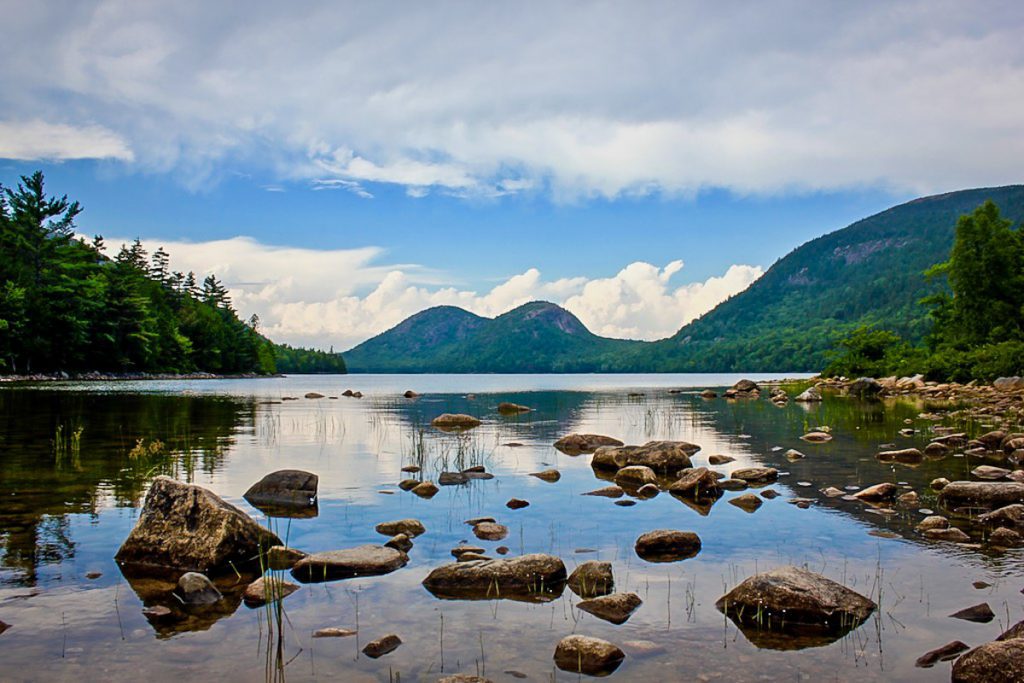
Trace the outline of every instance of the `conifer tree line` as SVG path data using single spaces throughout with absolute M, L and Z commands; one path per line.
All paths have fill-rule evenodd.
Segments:
M 891 330 L 863 326 L 841 341 L 831 363 L 824 374 L 854 376 L 906 375 L 920 372 L 935 380 L 971 381 L 1024 374 L 1024 230 L 1003 217 L 997 205 L 987 200 L 970 214 L 961 216 L 957 224 L 954 243 L 948 259 L 929 268 L 924 275 L 941 283 L 940 291 L 920 301 L 929 310 L 932 326 L 922 345 L 912 345 Z
M 103 237 L 85 240 L 75 235 L 75 219 L 83 209 L 78 202 L 46 195 L 42 172 L 22 177 L 16 188 L 0 188 L 0 374 L 59 372 L 184 373 L 198 371 L 222 374 L 293 372 L 345 372 L 344 362 L 339 354 L 276 345 L 260 333 L 258 316 L 241 321 L 223 284 L 212 274 L 198 281 L 194 273 L 171 271 L 170 255 L 161 247 L 149 255 L 139 240 L 122 246 L 114 258 L 106 257 Z

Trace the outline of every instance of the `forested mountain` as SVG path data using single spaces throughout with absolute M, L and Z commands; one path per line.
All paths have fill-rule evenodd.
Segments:
M 967 190 L 922 198 L 895 207 L 808 242 L 781 259 L 748 288 L 664 340 L 650 343 L 605 339 L 592 334 L 572 314 L 552 304 L 532 303 L 490 320 L 454 307 L 433 307 L 345 353 L 352 371 L 412 372 L 610 372 L 821 371 L 838 341 L 857 328 L 866 325 L 888 329 L 910 343 L 920 342 L 930 329 L 929 308 L 920 304 L 923 298 L 944 291 L 944 281 L 925 277 L 925 270 L 949 258 L 958 219 L 990 199 L 1015 226 L 1024 218 L 1024 185 Z
M 614 363 L 643 342 L 607 339 L 593 334 L 571 313 L 551 303 L 533 301 L 493 319 L 480 317 L 456 307 L 447 306 L 431 308 L 412 316 L 395 327 L 359 345 L 344 354 L 351 372 L 477 372 L 494 373 L 614 371 Z
M 307 365 L 321 371 L 345 372 L 340 354 L 277 347 L 258 332 L 258 319 L 240 320 L 222 284 L 211 274 L 200 284 L 192 273 L 171 272 L 169 255 L 161 248 L 150 256 L 138 241 L 121 247 L 115 258 L 106 257 L 102 237 L 87 241 L 75 237 L 74 220 L 82 210 L 79 203 L 46 195 L 41 172 L 22 178 L 17 189 L 0 189 L 0 373 L 82 372 L 87 371 L 175 373 L 201 371 L 223 374 L 288 372 Z

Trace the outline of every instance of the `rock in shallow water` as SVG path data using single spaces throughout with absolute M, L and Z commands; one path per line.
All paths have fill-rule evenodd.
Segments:
M 585 598 L 607 595 L 614 590 L 614 580 L 612 567 L 609 562 L 592 560 L 581 563 L 574 569 L 567 582 L 570 589 L 576 594 Z
M 370 642 L 364 647 L 362 651 L 366 656 L 376 659 L 397 649 L 402 643 L 401 639 L 395 634 L 390 634 Z
M 690 456 L 700 450 L 700 446 L 682 441 L 651 441 L 641 446 L 602 447 L 596 450 L 591 462 L 592 468 L 600 470 L 619 470 L 628 466 L 643 466 L 651 468 L 657 474 L 665 476 L 674 475 L 680 471 L 691 467 Z
M 143 569 L 171 569 L 214 573 L 231 571 L 231 566 L 242 567 L 255 565 L 261 552 L 282 542 L 277 536 L 258 524 L 242 511 L 202 487 L 184 483 L 159 475 L 153 480 L 137 523 L 118 551 L 115 559 L 121 564 Z
M 617 593 L 584 600 L 576 604 L 578 608 L 611 623 L 618 625 L 626 622 L 632 614 L 642 603 L 640 597 L 634 593 Z
M 310 554 L 298 561 L 291 570 L 292 576 L 302 583 L 310 583 L 387 574 L 408 564 L 408 556 L 402 551 L 380 545 L 364 545 L 353 548 Z
M 572 455 L 577 455 L 583 453 L 589 453 L 594 451 L 601 447 L 608 446 L 620 446 L 624 445 L 622 441 L 608 436 L 592 434 L 574 434 L 563 437 L 554 443 L 555 448 L 565 453 Z
M 176 592 L 185 605 L 211 605 L 221 600 L 223 596 L 206 575 L 196 572 L 187 572 L 179 578 Z
M 641 535 L 635 543 L 635 551 L 639 557 L 650 562 L 672 562 L 687 559 L 695 556 L 701 551 L 701 541 L 697 534 L 689 531 L 667 530 L 654 530 Z
M 258 607 L 284 598 L 299 590 L 299 586 L 279 578 L 270 576 L 262 576 L 247 586 L 243 594 L 243 601 L 249 607 Z
M 566 569 L 561 559 L 550 555 L 530 554 L 514 558 L 452 563 L 435 568 L 423 581 L 424 587 L 437 597 L 447 599 L 496 599 L 505 598 L 530 601 L 544 602 L 560 595 L 566 583 Z
M 394 536 L 398 534 L 404 534 L 410 538 L 414 538 L 426 532 L 424 525 L 419 520 L 413 519 L 402 519 L 377 524 L 375 530 L 380 534 L 390 536 Z
M 960 610 L 948 616 L 952 618 L 956 618 L 978 623 L 990 623 L 995 616 L 990 606 L 986 603 L 982 603 Z
M 596 638 L 580 635 L 572 635 L 564 638 L 558 643 L 554 656 L 555 663 L 558 668 L 564 671 L 595 676 L 605 676 L 615 671 L 619 666 L 625 657 L 625 653 L 612 643 Z
M 318 475 L 301 470 L 285 469 L 270 473 L 254 484 L 245 492 L 244 497 L 248 502 L 257 507 L 277 506 L 292 507 L 307 507 L 313 504 L 317 498 L 318 486 Z
M 1019 683 L 1024 680 L 1024 639 L 1011 639 L 1010 640 L 990 642 L 980 646 L 966 653 L 953 664 L 951 679 L 953 683 Z
M 978 506 L 992 508 L 996 508 L 1019 503 L 1024 503 L 1024 484 L 1015 482 L 988 482 L 954 481 L 941 488 L 939 502 L 947 507 L 968 506 Z
M 948 661 L 955 658 L 970 647 L 961 641 L 953 641 L 943 646 L 926 653 L 916 660 L 915 666 L 921 668 L 929 668 L 939 661 Z

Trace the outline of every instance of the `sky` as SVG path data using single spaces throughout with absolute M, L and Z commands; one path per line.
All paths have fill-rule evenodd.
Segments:
M 21 174 L 43 169 L 50 191 L 82 201 L 81 234 L 103 234 L 112 245 L 139 237 L 151 250 L 164 245 L 176 270 L 218 274 L 242 315 L 259 314 L 264 332 L 277 341 L 345 350 L 428 306 L 452 303 L 489 317 L 536 298 L 563 304 L 599 335 L 659 339 L 746 287 L 778 259 L 807 240 L 914 197 L 957 189 L 1020 183 L 1024 142 L 1024 4 L 1017 2 L 620 2 L 498 3 L 228 2 L 75 0 L 32 3 L 0 1 L 0 183 L 11 186 Z

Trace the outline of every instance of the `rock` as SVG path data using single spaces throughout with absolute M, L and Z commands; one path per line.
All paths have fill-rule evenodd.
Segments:
M 1018 450 L 1024 449 L 1024 436 L 1016 435 L 1009 435 L 1001 444 L 1002 449 L 1005 453 L 1010 454 Z
M 532 411 L 532 409 L 526 406 L 508 402 L 503 402 L 498 404 L 497 409 L 498 412 L 503 415 L 515 415 Z
M 1024 389 L 1024 378 L 1017 376 L 1013 376 L 1009 377 L 1002 377 L 998 378 L 993 382 L 993 386 L 1000 391 L 1007 392 Z
M 993 531 L 989 538 L 990 545 L 1002 548 L 1016 548 L 1021 547 L 1024 543 L 1021 534 L 1014 530 L 1003 527 L 999 527 Z
M 729 479 L 718 480 L 718 487 L 723 491 L 740 491 L 749 488 L 749 484 L 745 480 L 729 478 Z
M 630 507 L 636 505 L 636 500 L 618 500 L 614 502 L 615 505 L 623 507 Z
M 1024 505 L 1018 504 L 1012 504 L 978 516 L 977 521 L 986 526 L 999 526 L 1003 527 L 1024 529 Z
M 833 437 L 828 433 L 820 431 L 813 431 L 807 433 L 800 437 L 801 439 L 811 443 L 821 443 L 831 441 Z
M 179 578 L 176 592 L 185 605 L 211 605 L 221 600 L 223 596 L 213 583 L 204 574 L 196 572 L 187 572 Z
M 881 383 L 872 378 L 863 377 L 853 381 L 848 385 L 847 390 L 850 395 L 862 398 L 867 398 L 875 396 L 884 390 Z
M 375 659 L 394 651 L 402 644 L 401 638 L 394 634 L 390 634 L 376 640 L 372 641 L 365 646 L 361 651 L 368 657 Z
M 1003 468 L 986 465 L 980 465 L 971 471 L 971 474 L 980 479 L 989 480 L 993 480 L 1004 479 L 1009 475 L 1011 471 Z
M 557 482 L 561 477 L 560 472 L 556 469 L 551 468 L 540 472 L 530 473 L 530 475 L 549 483 Z
M 883 451 L 876 454 L 876 458 L 882 462 L 897 462 L 905 464 L 918 464 L 922 462 L 924 458 L 924 454 L 918 448 L 907 448 L 907 449 Z
M 935 529 L 946 529 L 950 526 L 948 518 L 938 515 L 932 515 L 926 517 L 917 524 L 916 529 L 922 532 Z
M 946 486 L 950 483 L 948 479 L 944 478 L 936 478 L 931 481 L 929 486 L 932 490 L 941 491 Z
M 802 453 L 794 449 L 790 449 L 785 452 L 784 456 L 789 460 L 793 461 L 805 458 L 805 454 Z
M 501 540 L 507 537 L 509 532 L 506 526 L 492 522 L 482 522 L 473 527 L 473 531 L 477 538 L 483 540 L 496 541 Z
M 1024 621 L 1020 621 L 1015 624 L 1005 631 L 995 639 L 999 641 L 1024 638 Z
M 356 635 L 358 631 L 336 627 L 327 627 L 316 630 L 312 633 L 312 638 L 329 638 L 350 637 Z
M 89 580 L 95 580 L 102 577 L 102 572 L 98 571 L 90 571 L 85 573 L 85 578 Z
M 157 476 L 152 483 L 137 523 L 118 551 L 115 559 L 121 564 L 142 568 L 211 572 L 230 572 L 232 567 L 246 567 L 256 565 L 261 551 L 282 543 L 277 536 L 258 524 L 242 511 L 202 487 L 176 481 L 166 476 Z
M 596 450 L 590 465 L 595 469 L 618 470 L 628 466 L 645 466 L 650 468 L 656 473 L 664 476 L 673 475 L 680 471 L 691 467 L 690 456 L 700 450 L 700 446 L 682 441 L 650 441 L 641 446 L 603 447 Z
M 482 560 L 488 560 L 493 559 L 482 553 L 468 552 L 459 555 L 456 559 L 457 562 L 468 562 Z
M 317 392 L 308 392 L 303 396 L 307 399 L 321 399 L 325 397 L 324 395 Z
M 582 495 L 603 497 L 612 498 L 620 498 L 624 493 L 623 489 L 617 486 L 610 486 L 583 493 Z
M 400 481 L 398 485 L 399 488 L 404 491 L 410 491 L 420 484 L 419 480 L 414 479 L 405 479 Z
M 760 387 L 753 381 L 748 379 L 741 379 L 731 388 L 737 392 L 744 392 L 748 393 L 756 391 L 760 391 Z
M 760 492 L 760 496 L 764 498 L 769 500 L 777 498 L 780 494 L 776 491 L 772 489 L 767 489 Z
M 377 524 L 375 528 L 376 532 L 383 535 L 392 536 L 399 534 L 404 534 L 411 538 L 414 538 L 426 532 L 424 525 L 418 519 L 402 519 Z
M 710 389 L 706 389 L 701 391 L 699 395 L 705 399 L 714 399 L 718 397 L 718 395 L 716 391 Z
M 610 446 L 615 447 L 624 445 L 622 441 L 607 436 L 592 434 L 574 434 L 563 437 L 554 443 L 555 448 L 565 453 L 574 455 L 593 452 L 601 447 Z
M 248 607 L 258 607 L 274 601 L 283 599 L 300 589 L 298 585 L 276 577 L 268 576 L 261 576 L 246 587 L 243 593 L 243 600 Z
M 634 593 L 617 593 L 584 600 L 577 604 L 578 608 L 611 623 L 618 625 L 626 622 L 634 611 L 643 603 L 640 597 Z
M 841 496 L 845 495 L 843 491 L 835 487 L 828 487 L 821 490 L 821 493 L 828 497 L 832 498 Z
M 952 618 L 956 618 L 979 623 L 989 623 L 994 619 L 995 614 L 987 603 L 982 603 L 960 610 L 948 616 Z
M 400 533 L 395 535 L 384 544 L 385 547 L 391 548 L 407 553 L 413 548 L 414 544 L 408 535 L 404 533 Z
M 420 396 L 416 391 L 408 390 L 403 393 L 403 397 L 407 399 L 411 399 L 416 398 Z
M 998 449 L 1008 434 L 1002 430 L 994 430 L 979 436 L 976 440 L 987 450 L 994 450 Z
M 755 512 L 762 504 L 762 500 L 758 495 L 751 493 L 747 493 L 728 500 L 729 503 L 738 507 L 746 512 L 751 513 Z
M 279 545 L 268 548 L 267 555 L 267 564 L 270 569 L 275 570 L 284 570 L 292 568 L 296 562 L 306 556 L 306 553 L 297 549 Z
M 462 485 L 467 483 L 469 479 L 466 475 L 460 472 L 441 472 L 438 477 L 438 484 L 442 486 Z
M 884 482 L 863 489 L 853 494 L 853 497 L 865 501 L 878 501 L 893 500 L 896 496 L 898 489 L 897 485 L 888 482 Z
M 456 675 L 445 676 L 439 679 L 437 683 L 492 683 L 491 679 L 488 679 L 480 676 L 467 674 L 454 674 Z
M 404 552 L 386 546 L 369 544 L 351 548 L 310 554 L 298 561 L 291 570 L 292 577 L 303 583 L 309 583 L 387 574 L 406 565 L 409 558 Z
M 776 481 L 778 478 L 778 472 L 775 468 L 767 467 L 753 467 L 734 470 L 731 474 L 731 478 L 738 479 L 751 483 L 767 483 Z
M 688 559 L 697 555 L 701 549 L 701 541 L 696 533 L 687 531 L 669 530 L 654 530 L 641 535 L 635 543 L 635 551 L 638 556 L 649 562 L 671 562 Z
M 716 607 L 738 623 L 755 623 L 758 627 L 785 631 L 789 629 L 814 632 L 836 633 L 852 630 L 865 621 L 877 606 L 873 601 L 819 574 L 793 566 L 787 566 L 749 577 L 716 602 Z
M 654 471 L 650 467 L 633 465 L 624 467 L 617 472 L 614 479 L 616 484 L 623 488 L 631 488 L 635 489 L 646 484 L 652 484 L 657 486 L 657 477 Z
M 433 419 L 431 423 L 434 427 L 443 431 L 464 430 L 478 426 L 483 423 L 478 419 L 472 416 L 464 414 L 453 414 L 445 413 Z
M 510 551 L 510 549 L 506 546 L 499 546 L 494 550 L 500 555 L 507 555 Z
M 719 455 L 715 454 L 708 457 L 709 464 L 714 465 L 720 465 L 729 463 L 734 461 L 736 459 L 734 457 L 726 455 Z
M 935 442 L 931 442 L 924 448 L 924 455 L 927 457 L 941 457 L 947 455 L 951 449 L 943 443 Z
M 486 552 L 484 548 L 475 546 L 461 545 L 451 550 L 452 555 L 457 558 L 462 555 L 467 553 L 478 554 L 482 554 Z
M 432 481 L 425 481 L 418 484 L 410 490 L 411 492 L 420 497 L 428 499 L 436 495 L 439 489 Z
M 713 499 L 721 495 L 719 481 L 714 472 L 704 467 L 683 469 L 678 480 L 669 485 L 668 491 L 674 495 L 687 497 L 699 500 Z
M 954 527 L 936 528 L 926 530 L 922 533 L 929 539 L 946 541 L 960 543 L 966 543 L 970 541 L 970 537 L 966 533 L 959 529 Z
M 421 467 L 414 465 L 409 465 L 401 468 L 401 471 L 405 473 L 417 473 L 421 471 Z
M 554 660 L 557 667 L 564 671 L 595 676 L 604 676 L 614 672 L 625 658 L 625 654 L 621 649 L 609 642 L 596 638 L 580 635 L 571 635 L 564 638 L 558 643 L 554 655 Z
M 465 524 L 472 527 L 484 522 L 488 522 L 493 523 L 497 520 L 493 517 L 486 516 L 482 517 L 471 518 L 464 521 Z
M 525 508 L 531 504 L 528 501 L 516 498 L 512 498 L 506 503 L 506 507 L 513 510 Z
M 914 491 L 910 491 L 899 496 L 896 501 L 901 504 L 911 506 L 917 506 L 919 503 L 919 495 Z
M 149 619 L 160 619 L 171 616 L 173 613 L 169 608 L 163 605 L 155 605 L 141 609 L 141 613 Z M 0 629 L 0 630 L 1 632 L 7 628 Z
M 523 556 L 482 561 L 446 564 L 432 570 L 423 582 L 424 587 L 437 597 L 452 599 L 490 599 L 507 598 L 546 601 L 561 594 L 566 582 L 566 569 L 560 558 L 544 554 L 529 554 Z
M 1017 639 L 986 643 L 964 654 L 952 665 L 952 683 L 1018 683 L 1024 680 L 1024 640 Z
M 591 560 L 579 564 L 569 576 L 567 583 L 570 589 L 577 595 L 585 598 L 606 595 L 614 591 L 614 580 L 611 563 L 602 561 Z
M 961 641 L 953 641 L 943 646 L 928 652 L 923 655 L 916 660 L 915 666 L 921 668 L 929 668 L 939 661 L 948 661 L 954 659 L 963 652 L 971 648 Z
M 636 497 L 643 499 L 648 499 L 656 497 L 660 492 L 658 485 L 653 483 L 648 483 L 637 489 L 635 493 Z
M 941 490 L 939 499 L 940 503 L 948 507 L 975 506 L 994 508 L 1017 503 L 1024 503 L 1024 483 L 1012 482 L 986 482 L 956 481 L 948 484 Z
M 793 399 L 797 402 L 819 402 L 823 400 L 822 394 L 816 386 L 811 386 Z
M 249 488 L 243 496 L 249 503 L 257 507 L 264 506 L 295 506 L 304 507 L 312 505 L 317 498 L 318 482 L 318 475 L 300 470 L 286 469 L 269 473 Z

